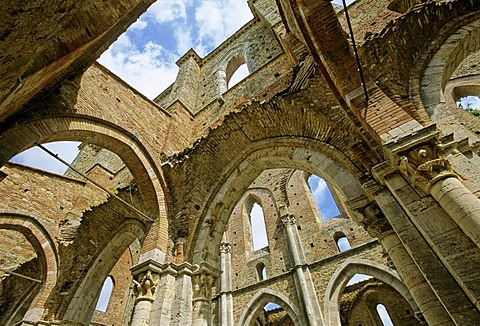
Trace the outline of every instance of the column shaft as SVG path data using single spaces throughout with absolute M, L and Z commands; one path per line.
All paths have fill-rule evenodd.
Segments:
M 437 181 L 431 186 L 430 191 L 432 197 L 436 199 L 442 208 L 446 211 L 462 230 L 476 245 L 480 247 L 480 200 L 455 177 L 448 177 Z

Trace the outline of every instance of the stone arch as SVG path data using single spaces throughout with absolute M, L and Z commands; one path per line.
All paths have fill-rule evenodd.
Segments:
M 455 107 L 458 99 L 467 96 L 472 95 L 476 95 L 480 96 L 480 75 L 468 75 L 470 76 L 459 77 L 452 79 L 448 81 L 445 87 L 444 95 L 445 101 L 448 107 Z
M 233 160 L 225 169 L 221 177 L 217 180 L 218 190 L 210 197 L 195 236 L 197 242 L 193 244 L 193 262 L 198 263 L 206 261 L 214 265 L 218 254 L 218 250 L 222 235 L 231 213 L 236 204 L 251 183 L 264 169 L 289 168 L 308 171 L 317 174 L 337 187 L 347 199 L 363 196 L 360 183 L 356 176 L 350 171 L 357 169 L 353 166 L 347 167 L 336 159 L 336 155 L 341 155 L 338 151 L 325 143 L 312 140 L 286 138 L 273 140 L 268 139 L 256 142 L 247 148 L 247 154 L 237 160 Z
M 146 214 L 156 219 L 158 216 L 166 218 L 166 202 L 164 198 L 165 186 L 159 170 L 154 161 L 138 137 L 124 129 L 95 117 L 89 117 L 81 115 L 62 115 L 58 115 L 31 119 L 13 126 L 0 135 L 0 164 L 5 163 L 16 154 L 38 143 L 58 141 L 78 141 L 95 144 L 111 151 L 121 158 L 134 177 L 141 192 Z
M 257 315 L 259 311 L 263 309 L 265 305 L 269 302 L 273 302 L 280 305 L 288 314 L 293 321 L 295 325 L 300 325 L 305 324 L 301 317 L 300 311 L 290 299 L 281 293 L 267 288 L 263 288 L 258 291 L 250 300 L 242 312 L 238 324 L 240 326 L 252 326 L 253 318 Z
M 58 269 L 59 259 L 57 250 L 53 239 L 45 228 L 37 221 L 35 217 L 17 212 L 0 210 L 0 228 L 5 229 L 9 229 L 17 231 L 23 234 L 31 244 L 41 261 L 41 264 L 44 270 L 42 274 L 42 279 L 43 283 L 35 296 L 31 302 L 23 320 L 35 322 L 40 320 L 45 310 L 43 303 L 47 300 L 56 284 L 58 273 Z
M 477 19 L 453 31 L 450 35 L 439 47 L 427 64 L 421 79 L 421 85 L 427 85 L 420 88 L 420 95 L 423 106 L 431 117 L 434 122 L 445 104 L 444 91 L 449 80 L 455 70 L 464 59 L 470 54 L 476 51 L 480 50 L 480 42 L 476 41 L 480 38 L 480 19 Z
M 328 321 L 328 324 L 333 326 L 340 325 L 340 312 L 339 312 L 341 296 L 346 285 L 351 278 L 358 273 L 372 276 L 382 281 L 391 286 L 401 294 L 411 306 L 415 313 L 419 311 L 419 309 L 408 290 L 398 275 L 396 271 L 385 266 L 368 260 L 358 259 L 348 259 L 338 267 L 332 276 L 328 284 L 325 294 L 324 303 L 325 301 L 325 320 Z
M 253 63 L 248 54 L 248 50 L 252 44 L 249 42 L 245 42 L 236 45 L 230 49 L 228 53 L 222 57 L 215 69 L 217 77 L 217 85 L 218 83 L 217 91 L 218 95 L 223 94 L 228 88 L 228 84 L 232 76 L 237 69 L 243 64 L 247 64 L 248 70 L 250 74 L 254 71 Z
M 98 281 L 106 279 L 117 261 L 134 240 L 139 238 L 142 239 L 145 233 L 145 228 L 143 224 L 137 220 L 129 219 L 124 221 L 110 241 L 108 245 L 104 247 L 92 265 L 88 270 L 82 280 L 76 292 L 67 307 L 63 307 L 63 320 L 76 323 L 85 324 L 89 324 L 95 309 L 96 300 L 104 283 Z

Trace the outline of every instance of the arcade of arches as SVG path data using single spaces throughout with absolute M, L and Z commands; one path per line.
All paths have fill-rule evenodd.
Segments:
M 191 49 L 177 61 L 179 72 L 174 84 L 151 101 L 94 61 L 154 0 L 105 0 L 101 6 L 95 0 L 63 1 L 62 5 L 36 0 L 26 9 L 23 1 L 6 2 L 0 25 L 0 194 L 0 325 L 117 325 L 128 326 L 169 325 L 173 326 L 242 325 L 477 325 L 480 318 L 480 120 L 462 107 L 462 99 L 480 97 L 480 2 L 475 0 L 423 1 L 356 0 L 346 10 L 328 1 L 301 0 L 248 0 L 254 18 L 203 59 Z M 11 162 L 11 158 L 29 148 L 56 141 L 79 141 L 79 153 L 63 175 Z M 243 63 L 249 74 L 233 86 L 227 83 Z

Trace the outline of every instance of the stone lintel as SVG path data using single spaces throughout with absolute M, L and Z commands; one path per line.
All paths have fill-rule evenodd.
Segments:
M 377 182 L 382 185 L 385 185 L 385 177 L 395 172 L 395 170 L 389 162 L 382 162 L 372 168 L 372 175 Z
M 440 133 L 437 129 L 436 124 L 432 124 L 428 126 L 411 134 L 389 143 L 385 144 L 385 155 L 388 160 L 419 145 L 428 143 L 433 140 L 437 141 Z
M 159 262 L 152 259 L 149 259 L 136 265 L 130 268 L 132 275 L 135 276 L 140 274 L 144 272 L 150 271 L 158 274 L 162 273 L 162 272 L 168 264 L 163 264 Z
M 362 208 L 369 204 L 372 200 L 367 196 L 369 195 L 365 196 L 362 195 L 348 200 L 345 203 L 347 207 L 353 210 Z M 379 184 L 374 181 L 370 181 L 368 182 L 373 182 L 378 185 Z
M 152 260 L 147 261 L 143 262 L 132 267 L 131 270 L 132 275 L 135 276 L 144 272 L 149 271 L 162 275 L 168 274 L 176 276 L 179 275 L 193 275 L 193 272 L 197 267 L 187 262 L 182 262 L 184 263 L 178 265 L 174 263 L 164 263 L 162 264 Z

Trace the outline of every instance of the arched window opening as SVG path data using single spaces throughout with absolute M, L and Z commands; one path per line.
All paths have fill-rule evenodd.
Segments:
M 263 265 L 265 264 L 261 262 L 257 264 L 256 269 L 259 282 L 267 279 L 267 270 L 265 265 Z
M 113 291 L 114 284 L 114 280 L 112 276 L 108 276 L 105 280 L 102 287 L 96 306 L 95 310 L 101 311 L 102 312 L 106 312 L 110 299 L 111 295 Z
M 245 58 L 242 56 L 238 56 L 231 59 L 228 64 L 226 69 L 226 73 L 227 89 L 229 89 L 238 83 L 250 74 L 246 62 Z
M 53 173 L 63 175 L 68 168 L 68 167 L 47 153 L 39 147 L 35 146 L 20 153 L 13 157 L 10 161 L 16 163 Z M 67 162 L 71 163 L 79 153 L 78 145 L 82 144 L 78 142 L 62 141 L 60 142 L 55 142 L 44 144 L 42 145 L 45 147 Z
M 248 67 L 247 67 L 246 63 L 244 63 L 234 72 L 230 79 L 228 83 L 228 89 L 229 89 L 244 79 L 249 75 Z
M 343 232 L 338 232 L 334 234 L 334 239 L 336 243 L 337 247 L 340 252 L 343 252 L 352 248 L 347 238 Z
M 356 284 L 361 282 L 372 278 L 373 277 L 365 274 L 357 273 L 350 279 L 346 286 L 348 286 Z
M 393 326 L 393 323 L 390 317 L 386 308 L 383 304 L 377 304 L 376 309 L 383 326 Z
M 321 216 L 323 221 L 325 221 L 337 216 L 340 215 L 340 212 L 337 205 L 327 184 L 324 179 L 312 174 L 309 177 L 307 182 L 310 188 L 311 192 Z
M 469 112 L 475 116 L 480 117 L 480 96 L 475 96 L 469 95 L 467 96 L 459 97 L 456 101 L 457 106 L 464 109 L 465 111 Z
M 249 214 L 250 221 L 252 233 L 253 249 L 255 251 L 263 248 L 268 247 L 268 239 L 266 230 L 265 221 L 263 210 L 259 203 L 255 202 L 253 204 Z

